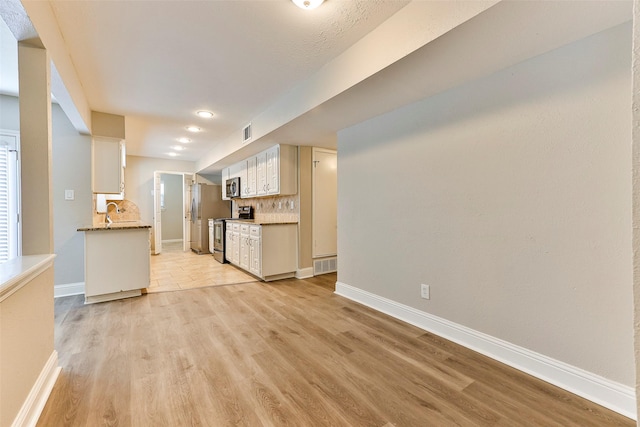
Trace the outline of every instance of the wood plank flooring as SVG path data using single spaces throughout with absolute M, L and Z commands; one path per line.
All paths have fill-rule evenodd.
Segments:
M 457 426 L 635 426 L 633 421 L 453 343 L 333 294 L 336 275 L 330 274 L 306 280 L 289 279 L 266 284 L 260 282 L 150 294 L 137 298 L 84 306 L 81 296 L 56 299 L 56 344 L 63 370 L 37 425 L 41 426 Z

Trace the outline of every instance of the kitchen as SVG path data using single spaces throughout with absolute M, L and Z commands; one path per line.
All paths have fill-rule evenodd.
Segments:
M 191 202 L 183 201 L 182 205 L 190 208 L 190 212 L 183 211 L 184 230 L 190 230 L 190 249 L 198 254 L 211 255 L 220 262 L 228 262 L 262 280 L 268 281 L 289 277 L 303 278 L 337 271 L 336 181 L 335 153 L 329 150 L 281 145 L 276 145 L 261 153 L 237 163 L 237 176 L 230 177 L 228 169 L 223 170 L 224 186 L 206 183 L 191 184 L 186 192 L 170 195 L 174 197 L 191 198 Z M 117 252 L 118 239 L 107 245 L 107 237 L 113 239 L 116 232 L 124 236 L 131 236 L 141 228 L 151 228 L 154 256 L 162 257 L 162 227 L 167 226 L 166 221 L 160 219 L 168 195 L 164 194 L 164 184 L 159 180 L 163 174 L 154 171 L 154 200 L 156 216 L 151 221 L 145 222 L 136 203 L 127 196 L 126 168 L 122 141 L 104 139 L 105 145 L 111 143 L 114 151 L 112 168 L 105 170 L 113 176 L 112 191 L 121 193 L 104 194 L 109 187 L 102 187 L 95 168 L 93 174 L 93 188 L 103 190 L 95 196 L 94 225 L 79 228 L 85 235 L 85 298 L 88 303 L 141 295 L 141 288 L 133 289 L 123 285 L 123 279 L 112 281 L 101 268 L 127 263 L 142 283 L 150 283 L 148 260 L 143 262 L 132 259 L 132 253 Z M 215 218 L 224 218 L 218 239 L 223 252 L 217 258 L 209 245 L 209 230 Z M 248 187 L 257 183 L 267 170 L 274 178 L 271 182 L 272 191 L 266 192 L 267 183 L 262 184 L 266 197 L 258 197 L 258 192 L 249 192 Z M 300 175 L 323 183 L 322 192 L 305 190 L 299 190 L 298 179 Z M 309 239 L 298 236 L 301 227 L 311 228 L 312 234 L 318 236 L 314 241 L 329 242 L 330 247 L 313 245 Z M 316 268 L 307 260 L 307 266 L 303 268 L 298 248 L 311 248 Z M 265 156 L 273 152 L 269 168 L 263 167 L 255 160 Z M 306 198 L 314 203 L 308 203 L 301 210 L 310 209 L 311 214 L 301 218 L 300 201 Z M 102 160 L 107 159 L 94 137 L 93 155 L 100 153 Z M 244 195 L 230 193 L 231 187 L 244 184 Z M 252 185 L 246 175 L 257 177 Z M 299 151 L 306 164 L 298 163 Z M 132 247 L 137 240 L 132 240 L 124 247 Z M 237 213 L 231 215 L 231 200 Z M 140 247 L 149 247 L 149 242 L 145 240 Z M 129 212 L 128 217 L 121 213 L 121 209 Z M 110 285 L 114 294 L 105 291 Z M 323 210 L 314 212 L 314 206 Z M 100 289 L 100 294 L 96 295 L 95 288 Z M 174 215 L 174 222 L 181 219 Z M 311 218 L 317 218 L 315 226 Z M 94 157 L 94 165 L 99 158 Z

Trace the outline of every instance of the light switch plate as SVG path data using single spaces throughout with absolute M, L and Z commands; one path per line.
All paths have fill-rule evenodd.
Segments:
M 74 200 L 75 198 L 74 190 L 65 190 L 65 200 Z

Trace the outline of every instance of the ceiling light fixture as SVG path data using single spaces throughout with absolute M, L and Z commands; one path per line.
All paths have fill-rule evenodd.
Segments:
M 187 130 L 190 132 L 200 132 L 201 130 L 201 128 L 196 126 L 187 126 L 186 129 Z
M 195 114 L 202 118 L 213 118 L 214 114 L 213 112 L 202 110 L 198 111 Z
M 178 156 L 178 153 L 172 152 L 167 153 L 168 156 L 174 157 Z
M 322 4 L 324 0 L 292 0 L 294 4 L 302 9 L 306 10 L 310 10 L 314 9 L 318 7 Z
M 173 146 L 171 147 L 173 150 L 180 151 L 185 150 L 185 147 L 181 146 Z
M 182 143 L 190 143 L 191 141 L 191 139 L 184 137 L 180 137 L 182 138 L 178 138 L 178 141 Z

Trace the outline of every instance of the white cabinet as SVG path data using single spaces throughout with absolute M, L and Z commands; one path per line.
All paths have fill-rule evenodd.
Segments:
M 124 172 L 126 156 L 124 140 L 104 137 L 94 137 L 92 140 L 92 189 L 93 193 L 110 194 L 122 194 L 124 191 Z
M 251 226 L 249 234 L 249 269 L 250 273 L 260 277 L 262 272 L 261 269 L 261 227 L 257 226 Z
M 267 196 L 267 183 L 266 160 L 266 152 L 261 152 L 256 157 L 257 195 L 260 196 Z
M 150 281 L 150 227 L 141 228 L 133 227 L 119 228 L 116 224 L 114 228 L 106 228 L 86 229 L 85 234 L 85 303 L 93 303 L 107 301 L 141 295 L 141 289 L 148 288 Z
M 257 157 L 252 157 L 246 160 L 246 182 L 244 183 L 241 182 L 243 189 L 242 197 L 257 197 Z
M 240 265 L 240 224 L 230 222 L 227 226 L 226 240 L 225 244 L 227 249 L 227 260 L 231 263 L 236 265 Z
M 266 151 L 266 193 L 269 195 L 280 194 L 280 172 L 279 163 L 280 158 L 279 155 L 279 146 L 274 146 Z
M 275 280 L 290 277 L 294 277 L 297 266 L 297 224 L 275 224 L 253 225 L 230 222 L 234 227 L 238 227 L 237 237 L 233 232 L 227 234 L 227 243 L 233 252 L 237 249 L 238 253 L 228 258 L 231 263 L 245 270 L 266 281 Z M 235 238 L 239 239 L 239 243 L 236 242 Z
M 240 267 L 246 270 L 249 270 L 249 224 L 240 224 L 240 234 L 239 263 Z
M 284 195 L 297 194 L 297 147 L 286 145 L 276 145 L 256 155 L 256 176 L 257 196 Z
M 239 177 L 241 189 L 240 194 L 242 198 L 249 198 L 276 195 L 290 195 L 297 194 L 297 178 L 298 174 L 297 147 L 286 145 L 276 145 L 256 155 L 246 159 L 222 170 L 222 195 L 224 200 L 228 200 L 225 183 L 227 179 Z

